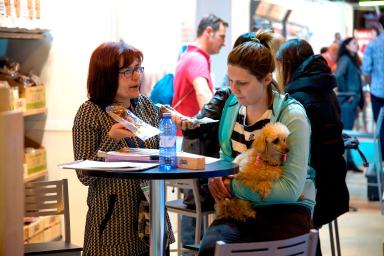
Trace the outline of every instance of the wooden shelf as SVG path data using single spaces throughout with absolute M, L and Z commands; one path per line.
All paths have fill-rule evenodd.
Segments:
M 15 39 L 42 39 L 46 37 L 45 32 L 49 31 L 48 30 L 38 29 L 29 30 L 29 29 L 18 28 L 14 28 L 0 27 L 0 38 Z
M 23 116 L 25 117 L 26 116 L 36 115 L 39 114 L 43 114 L 47 112 L 47 108 L 37 108 L 39 109 L 34 109 L 28 110 L 25 112 L 23 112 Z
M 39 172 L 26 176 L 28 177 L 24 177 L 24 183 L 25 183 L 36 180 L 40 178 L 45 177 L 48 173 L 48 171 L 46 170 L 44 170 Z

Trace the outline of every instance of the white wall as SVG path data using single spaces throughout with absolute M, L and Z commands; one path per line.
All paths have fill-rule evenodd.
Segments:
M 82 245 L 85 219 L 87 209 L 86 202 L 87 188 L 78 181 L 74 171 L 57 169 L 57 164 L 73 160 L 72 140 L 71 129 L 75 113 L 82 102 L 86 100 L 86 81 L 89 59 L 92 52 L 100 43 L 115 39 L 115 25 L 113 17 L 113 7 L 114 1 L 88 0 L 78 1 L 74 0 L 58 1 L 42 0 L 42 13 L 45 23 L 49 25 L 51 38 L 45 41 L 49 41 L 49 51 L 42 67 L 40 75 L 46 86 L 47 92 L 46 96 L 48 111 L 43 138 L 43 143 L 47 150 L 47 155 L 49 179 L 64 178 L 69 178 L 69 185 L 72 237 L 74 243 Z M 35 59 L 35 63 L 40 62 Z

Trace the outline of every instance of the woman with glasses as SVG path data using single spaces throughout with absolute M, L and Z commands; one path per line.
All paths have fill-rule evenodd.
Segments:
M 75 118 L 73 128 L 73 146 L 75 159 L 101 160 L 96 155 L 98 150 L 107 151 L 117 150 L 126 147 L 159 148 L 159 137 L 155 136 L 144 141 L 137 137 L 131 132 L 123 127 L 120 123 L 116 123 L 107 113 L 105 108 L 110 105 L 119 105 L 128 109 L 145 122 L 153 126 L 157 127 L 159 123 L 159 114 L 150 100 L 139 93 L 144 69 L 141 65 L 143 58 L 142 52 L 135 48 L 120 41 L 103 43 L 95 49 L 90 59 L 87 83 L 88 100 L 80 106 Z M 145 198 L 140 186 L 150 184 L 145 180 L 135 180 L 91 177 L 83 175 L 81 171 L 77 170 L 78 179 L 88 187 L 88 196 L 87 203 L 89 208 L 86 220 L 83 255 L 148 255 L 149 247 L 147 241 L 141 238 L 143 234 L 138 228 L 140 210 Z M 167 240 L 168 244 L 174 240 L 172 233 L 169 229 Z

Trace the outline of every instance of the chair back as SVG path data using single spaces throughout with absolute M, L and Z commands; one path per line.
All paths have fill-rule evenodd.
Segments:
M 288 239 L 272 241 L 263 242 L 241 243 L 237 243 L 227 244 L 221 241 L 216 242 L 215 256 L 282 256 L 295 255 L 312 256 L 316 255 L 316 250 L 318 239 L 318 230 L 313 229 L 307 234 Z
M 30 182 L 25 184 L 25 216 L 28 217 L 49 216 L 54 215 L 64 215 L 64 226 L 65 236 L 64 238 L 65 242 L 70 243 L 71 239 L 70 234 L 70 217 L 69 210 L 68 187 L 68 183 L 66 178 L 61 180 L 52 181 Z

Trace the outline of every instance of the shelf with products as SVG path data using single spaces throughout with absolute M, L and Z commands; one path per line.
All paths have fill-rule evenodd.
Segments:
M 7 231 L 8 226 L 11 232 L 4 232 L 4 237 L 8 237 L 9 245 L 0 246 L 0 255 L 23 255 L 23 242 L 40 242 L 40 237 L 42 241 L 55 239 L 57 232 L 53 232 L 43 229 L 44 236 L 39 233 L 39 239 L 29 234 L 36 226 L 25 226 L 23 221 L 20 221 L 24 215 L 24 187 L 26 182 L 47 179 L 47 172 L 46 160 L 44 165 L 37 162 L 26 166 L 26 157 L 40 154 L 39 151 L 46 151 L 41 144 L 43 136 L 47 109 L 45 103 L 45 98 L 43 104 L 33 102 L 39 90 L 43 92 L 39 93 L 45 97 L 45 89 L 37 88 L 24 80 L 17 80 L 24 85 L 16 86 L 8 82 L 12 90 L 9 94 L 9 100 L 12 110 L 0 111 L 0 140 L 5 143 L 0 143 L 0 151 L 4 153 L 0 155 L 1 162 L 7 168 L 0 168 L 2 177 L 0 185 L 2 189 L 0 195 L 8 200 L 1 200 L 3 203 L 1 208 L 5 210 L 6 215 L 0 214 L 0 218 L 7 217 L 3 230 Z M 48 54 L 50 45 L 50 37 L 47 29 L 36 29 L 42 27 L 42 20 L 40 16 L 40 0 L 34 1 L 6 1 L 0 4 L 2 15 L 0 27 L 0 50 L 2 54 L 2 76 L 1 81 L 7 81 L 4 76 L 18 72 L 23 75 L 23 79 L 28 76 L 21 73 L 32 71 L 39 75 L 45 63 L 45 58 Z M 14 70 L 8 68 L 4 64 L 8 59 L 15 62 Z M 33 139 L 37 145 L 31 145 L 25 142 L 27 137 Z M 17 106 L 14 99 L 19 100 Z M 55 231 L 61 228 L 55 226 Z M 24 240 L 23 239 L 23 227 L 24 227 Z M 18 87 L 17 95 L 15 88 Z M 28 230 L 28 236 L 25 235 Z
M 47 175 L 47 171 L 46 150 L 41 144 L 44 131 L 44 126 L 47 112 L 45 94 L 45 87 L 38 78 L 34 80 L 20 72 L 21 68 L 14 69 L 12 72 L 8 67 L 22 66 L 18 63 L 9 61 L 3 69 L 4 73 L 0 74 L 0 80 L 3 81 L 2 84 L 10 88 L 10 102 L 11 108 L 17 111 L 21 111 L 24 118 L 24 135 L 25 139 L 24 144 L 24 178 L 28 181 L 40 180 Z
M 44 108 L 31 109 L 23 112 L 23 116 L 25 117 L 30 116 L 41 114 L 43 114 L 47 113 L 47 108 L 44 107 Z
M 48 32 L 48 30 L 44 29 L 30 29 L 18 28 L 0 27 L 0 38 L 9 39 L 44 39 L 46 36 L 46 32 Z
M 37 180 L 41 178 L 46 177 L 46 176 L 48 173 L 48 171 L 47 170 L 43 170 L 41 171 L 40 171 L 36 173 L 28 175 L 29 176 L 24 176 L 24 183 L 25 183 Z

